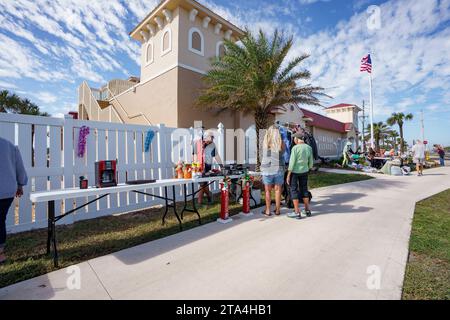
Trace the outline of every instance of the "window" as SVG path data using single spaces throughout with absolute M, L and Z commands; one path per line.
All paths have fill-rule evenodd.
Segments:
M 154 49 L 153 42 L 148 42 L 146 49 L 145 56 L 146 65 L 153 63 L 154 57 L 154 52 L 153 47 Z
M 172 38 L 171 29 L 169 28 L 163 32 L 163 35 L 161 39 L 161 46 L 162 50 L 161 55 L 162 56 L 170 52 L 172 48 Z
M 189 31 L 189 49 L 190 51 L 199 55 L 204 56 L 204 40 L 203 35 L 199 29 L 195 28 L 191 28 Z
M 226 50 L 225 52 L 225 47 L 222 41 L 221 41 L 217 43 L 216 48 L 216 57 L 218 58 L 222 58 L 225 54 Z

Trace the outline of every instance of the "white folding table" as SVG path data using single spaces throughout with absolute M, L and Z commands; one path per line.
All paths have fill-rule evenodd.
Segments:
M 56 223 L 65 217 L 113 193 L 128 192 L 133 192 L 161 199 L 165 201 L 165 212 L 162 219 L 163 226 L 169 209 L 173 208 L 176 217 L 179 223 L 180 229 L 182 231 L 182 221 L 184 212 L 193 212 L 197 214 L 199 223 L 201 225 L 201 218 L 195 203 L 195 195 L 201 191 L 195 189 L 195 183 L 207 183 L 208 186 L 225 178 L 224 176 L 213 176 L 207 177 L 188 179 L 170 179 L 158 180 L 152 183 L 138 184 L 120 184 L 114 187 L 100 188 L 90 187 L 86 189 L 73 188 L 58 190 L 30 193 L 30 200 L 34 203 L 48 202 L 48 225 L 47 248 L 47 254 L 50 254 L 51 244 L 53 248 L 54 267 L 58 267 L 58 255 L 56 239 Z M 70 210 L 63 214 L 58 216 L 55 215 L 55 201 L 60 200 L 84 197 L 90 196 L 98 197 L 77 208 Z M 182 186 L 184 199 L 184 205 L 180 219 L 176 207 L 176 193 L 175 186 Z M 144 191 L 147 189 L 153 189 L 156 188 L 164 188 L 164 196 L 152 194 Z M 226 177 L 232 179 L 240 179 L 243 175 L 233 175 Z M 190 183 L 193 193 L 188 194 L 187 187 Z M 172 189 L 172 195 L 170 198 L 168 190 L 170 186 Z M 192 201 L 192 208 L 188 208 L 188 201 Z

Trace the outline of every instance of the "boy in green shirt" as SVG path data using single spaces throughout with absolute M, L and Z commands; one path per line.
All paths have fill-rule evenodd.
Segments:
M 301 219 L 301 214 L 299 208 L 299 201 L 301 197 L 305 206 L 305 214 L 309 217 L 311 213 L 309 205 L 308 178 L 308 171 L 313 168 L 313 157 L 312 148 L 304 142 L 304 138 L 302 134 L 298 133 L 293 136 L 295 145 L 292 150 L 289 165 L 287 179 L 287 184 L 290 186 L 291 196 L 293 200 L 294 208 L 294 212 L 288 214 L 288 217 Z

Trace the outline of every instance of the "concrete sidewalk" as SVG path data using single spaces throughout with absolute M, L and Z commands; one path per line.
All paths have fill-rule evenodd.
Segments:
M 266 218 L 257 212 L 253 217 L 234 217 L 234 222 L 227 225 L 213 223 L 155 241 L 79 264 L 81 275 L 81 289 L 69 290 L 67 284 L 70 274 L 64 269 L 5 288 L 0 289 L 0 299 L 400 299 L 405 267 L 407 259 L 409 238 L 415 203 L 420 200 L 450 188 L 450 166 L 426 171 L 424 177 L 411 176 L 397 177 L 378 175 L 377 179 L 313 190 L 314 200 L 313 217 L 301 220 L 290 219 L 285 216 Z M 373 288 L 379 270 L 380 289 Z

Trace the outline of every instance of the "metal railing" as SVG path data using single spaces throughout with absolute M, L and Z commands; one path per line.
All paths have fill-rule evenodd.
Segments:
M 78 90 L 81 90 L 80 95 L 80 104 L 84 105 L 84 109 L 87 113 L 89 119 L 94 120 L 100 120 L 100 113 L 103 111 L 98 102 L 99 101 L 109 101 L 111 110 L 121 123 L 126 123 L 126 119 L 132 120 L 141 117 L 147 125 L 153 125 L 146 115 L 140 112 L 135 114 L 129 114 L 120 101 L 116 97 L 109 87 L 109 85 L 104 87 L 104 90 L 94 89 L 96 88 L 90 88 L 86 81 L 84 81 Z M 126 118 L 125 120 L 121 113 L 122 113 Z M 114 101 L 117 104 L 113 104 Z
M 100 91 L 101 90 L 90 88 L 85 80 L 79 87 L 79 103 L 81 107 L 81 112 L 80 116 L 82 119 L 85 112 L 88 119 L 100 121 L 100 115 L 104 114 L 104 110 L 99 105 L 98 101 L 102 101 Z M 121 123 L 125 123 L 122 117 L 118 113 L 115 108 L 111 106 L 110 112 L 112 111 L 116 119 Z M 109 121 L 113 123 L 113 117 L 110 113 L 109 117 Z M 108 101 L 107 99 L 103 101 Z

